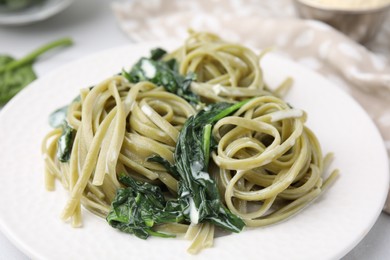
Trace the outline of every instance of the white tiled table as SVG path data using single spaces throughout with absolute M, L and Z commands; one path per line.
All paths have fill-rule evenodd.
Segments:
M 77 1 L 62 13 L 48 20 L 31 25 L 19 27 L 0 27 L 0 51 L 5 51 L 19 57 L 33 48 L 42 44 L 61 37 L 68 36 L 72 37 L 75 41 L 75 45 L 54 55 L 49 59 L 44 59 L 35 66 L 35 68 L 39 76 L 43 76 L 51 70 L 56 68 L 66 63 L 101 50 L 122 45 L 129 44 L 129 40 L 120 30 L 117 26 L 114 18 L 109 6 L 110 1 L 104 0 L 84 0 Z M 344 259 L 350 260 L 355 259 L 363 260 L 364 259 L 390 259 L 390 247 L 388 241 L 390 241 L 390 216 L 382 213 L 372 229 L 356 248 L 346 255 Z M 19 250 L 0 232 L 0 259 L 28 259 L 28 257 Z

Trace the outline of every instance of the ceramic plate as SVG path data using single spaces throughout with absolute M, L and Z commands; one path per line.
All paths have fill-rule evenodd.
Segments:
M 68 103 L 77 95 L 80 88 L 92 85 L 130 66 L 142 55 L 148 55 L 150 48 L 161 46 L 171 49 L 177 47 L 177 43 L 164 42 L 157 44 L 133 45 L 106 51 L 69 64 L 34 82 L 7 104 L 0 114 L 0 228 L 24 253 L 35 259 L 180 259 L 192 258 L 186 253 L 189 241 L 178 239 L 151 238 L 145 241 L 113 229 L 101 219 L 83 210 L 84 224 L 82 228 L 75 229 L 60 220 L 59 216 L 68 196 L 59 183 L 55 192 L 47 192 L 44 187 L 43 163 L 40 152 L 41 141 L 49 129 L 47 117 L 52 111 Z M 270 54 L 263 59 L 262 64 L 267 84 L 275 87 L 288 76 L 293 76 L 295 84 L 285 99 L 294 106 L 308 111 L 308 126 L 317 134 L 325 153 L 334 151 L 335 159 L 331 167 L 340 169 L 341 174 L 336 183 L 321 197 L 297 215 L 281 223 L 262 228 L 247 229 L 240 233 L 216 238 L 213 248 L 202 251 L 196 259 L 338 259 L 351 250 L 368 232 L 380 214 L 388 189 L 388 168 L 387 155 L 380 134 L 366 113 L 355 101 L 324 78 L 286 59 Z

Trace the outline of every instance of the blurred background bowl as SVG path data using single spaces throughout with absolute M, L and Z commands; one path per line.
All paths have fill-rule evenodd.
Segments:
M 0 26 L 17 26 L 29 24 L 36 22 L 42 21 L 51 17 L 61 12 L 71 5 L 74 0 L 24 0 L 26 1 L 18 0 L 20 4 L 13 3 L 12 5 L 6 4 L 16 0 L 0 0 Z
M 0 0 L 0 12 L 13 12 L 22 10 L 26 8 L 28 8 L 35 5 L 40 5 L 45 0 Z
M 374 38 L 388 15 L 390 8 L 390 2 L 379 7 L 370 7 L 364 8 L 363 6 L 358 8 L 352 8 L 329 6 L 317 4 L 313 1 L 303 0 L 294 0 L 294 4 L 299 16 L 305 19 L 310 19 L 322 21 L 328 24 L 342 32 L 354 40 L 363 43 L 367 42 Z

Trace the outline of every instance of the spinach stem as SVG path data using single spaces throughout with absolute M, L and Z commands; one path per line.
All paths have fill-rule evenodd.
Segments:
M 205 168 L 207 168 L 209 163 L 210 151 L 210 142 L 212 126 L 211 124 L 206 124 L 204 128 L 203 143 L 203 148 L 205 163 Z
M 247 99 L 240 102 L 236 103 L 233 105 L 222 111 L 214 117 L 212 122 L 216 122 L 222 118 L 223 118 L 240 108 L 251 100 L 252 99 Z
M 33 62 L 37 57 L 50 50 L 57 47 L 64 46 L 69 46 L 73 44 L 73 41 L 69 38 L 64 38 L 57 40 L 42 46 L 28 54 L 22 58 L 9 63 L 7 65 L 0 67 L 0 73 L 1 73 L 7 70 L 11 70 L 23 65 Z

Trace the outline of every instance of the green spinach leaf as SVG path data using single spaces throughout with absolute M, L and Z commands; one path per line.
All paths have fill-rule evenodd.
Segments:
M 2 73 L 0 70 L 0 105 L 4 105 L 6 103 L 22 89 L 31 82 L 37 78 L 34 72 L 31 64 L 26 64 L 16 68 L 12 70 L 4 70 Z M 0 69 L 16 61 L 12 57 L 3 55 L 5 56 L 0 56 Z
M 195 80 L 197 76 L 193 73 L 190 73 L 185 76 L 179 74 L 177 61 L 173 59 L 164 62 L 161 58 L 165 55 L 166 51 L 161 49 L 152 50 L 151 58 L 142 58 L 133 66 L 129 72 L 123 71 L 122 75 L 127 78 L 130 82 L 135 83 L 142 81 L 149 81 L 159 86 L 163 86 L 166 90 L 183 98 L 194 105 L 200 104 L 199 96 L 192 92 L 190 88 L 191 82 Z
M 162 59 L 163 56 L 167 53 L 164 49 L 160 48 L 156 48 L 151 51 L 151 55 L 150 59 L 157 61 Z
M 177 180 L 180 176 L 175 166 L 171 165 L 169 161 L 162 157 L 158 155 L 153 155 L 147 159 L 147 161 L 152 162 L 158 163 L 164 166 L 165 169 L 173 176 L 174 176 Z
M 69 125 L 65 120 L 62 127 L 62 133 L 59 139 L 58 140 L 57 157 L 59 161 L 64 162 L 68 162 L 70 158 L 74 140 L 76 134 L 76 130 L 69 126 Z
M 54 48 L 62 46 L 68 46 L 72 44 L 72 40 L 68 38 L 64 38 L 50 43 L 43 46 L 37 49 L 29 54 L 18 60 L 15 59 L 7 55 L 0 55 L 0 105 L 4 105 L 6 103 L 21 90 L 31 82 L 36 79 L 36 75 L 32 67 L 32 65 L 36 58 L 46 52 Z
M 212 139 L 211 132 L 212 126 L 220 119 L 227 116 L 244 105 L 248 101 L 243 101 L 234 105 L 227 103 L 220 103 L 212 104 L 207 107 L 188 119 L 181 130 L 174 154 L 175 166 L 180 176 L 179 189 L 179 200 L 182 206 L 185 217 L 193 223 L 198 223 L 204 221 L 209 221 L 227 230 L 234 232 L 238 232 L 242 230 L 245 224 L 239 217 L 231 213 L 222 203 L 220 199 L 218 190 L 215 182 L 208 173 L 208 167 L 211 147 L 216 141 Z
M 67 105 L 65 106 L 60 108 L 56 110 L 49 115 L 49 125 L 53 128 L 57 128 L 63 125 L 66 120 L 68 107 L 70 107 Z
M 70 105 L 66 105 L 57 109 L 49 115 L 49 125 L 53 128 L 57 128 L 61 126 L 65 123 L 66 123 L 66 119 L 69 106 Z M 78 95 L 76 98 L 75 97 L 71 103 L 71 104 L 75 102 L 79 102 L 81 99 L 82 98 Z M 91 90 L 94 87 L 90 87 Z
M 133 234 L 140 238 L 145 239 L 151 235 L 153 236 L 166 237 L 175 237 L 175 235 L 158 232 L 153 230 L 153 225 L 165 223 L 180 222 L 183 220 L 183 216 L 180 205 L 175 201 L 166 201 L 161 190 L 158 186 L 152 185 L 148 183 L 141 183 L 126 175 L 122 174 L 119 178 L 121 182 L 128 187 L 119 189 L 118 188 L 116 196 L 111 206 L 111 209 L 106 219 L 111 226 L 127 233 Z
M 178 199 L 166 201 L 159 187 L 146 183 L 137 182 L 132 178 L 123 174 L 118 178 L 128 188 L 118 189 L 107 218 L 108 223 L 113 227 L 127 233 L 133 234 L 145 240 L 151 235 L 155 236 L 170 237 L 171 235 L 153 231 L 153 225 L 167 223 L 179 223 L 183 222 L 196 224 L 201 222 L 207 221 L 232 232 L 240 232 L 245 225 L 242 219 L 232 213 L 223 205 L 215 182 L 208 173 L 208 169 L 210 154 L 216 143 L 211 134 L 212 127 L 218 120 L 229 115 L 244 105 L 247 101 L 234 104 L 224 103 L 212 104 L 187 120 L 180 133 L 174 156 L 175 165 L 171 165 L 168 161 L 157 155 L 149 158 L 148 161 L 160 163 L 174 176 L 179 179 Z

